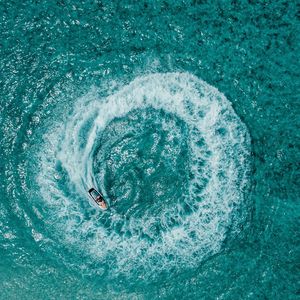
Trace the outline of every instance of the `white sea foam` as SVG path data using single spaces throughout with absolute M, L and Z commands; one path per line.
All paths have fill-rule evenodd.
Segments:
M 236 213 L 243 210 L 244 197 L 243 192 L 247 183 L 247 177 L 250 141 L 246 128 L 235 113 L 229 101 L 216 89 L 189 73 L 165 73 L 138 77 L 128 85 L 104 98 L 98 98 L 94 93 L 78 99 L 71 114 L 65 117 L 64 122 L 53 125 L 45 135 L 44 145 L 40 153 L 40 163 L 37 181 L 40 187 L 42 201 L 52 209 L 50 215 L 44 216 L 50 222 L 55 220 L 57 229 L 64 238 L 61 242 L 77 248 L 97 261 L 104 261 L 109 258 L 114 265 L 109 272 L 111 276 L 122 273 L 132 273 L 136 269 L 142 269 L 151 274 L 169 267 L 191 266 L 196 265 L 206 257 L 218 252 L 229 231 L 233 232 L 238 230 L 238 225 L 243 218 L 243 213 Z M 131 233 L 127 237 L 114 229 L 114 225 L 122 222 L 122 215 L 106 215 L 111 221 L 109 229 L 101 224 L 102 212 L 98 212 L 88 219 L 85 216 L 85 211 L 76 200 L 87 197 L 86 188 L 97 184 L 93 175 L 93 153 L 97 137 L 114 118 L 125 116 L 133 110 L 142 110 L 150 107 L 167 112 L 182 119 L 190 127 L 190 135 L 188 139 L 190 150 L 191 171 L 194 176 L 189 183 L 189 193 L 184 201 L 192 208 L 192 212 L 186 214 L 180 202 L 170 207 L 161 202 L 159 215 L 151 215 L 151 210 L 139 217 L 133 217 L 122 224 L 122 231 Z M 61 177 L 55 168 L 59 160 L 68 180 L 67 184 L 71 191 L 71 195 L 62 190 L 58 183 Z M 156 236 L 150 229 L 158 221 L 164 229 Z M 177 226 L 169 226 L 169 218 L 177 218 Z M 143 233 L 152 238 L 150 241 L 142 238 Z M 199 134 L 203 140 L 203 146 L 199 146 Z M 199 165 L 201 161 L 205 161 L 205 169 Z M 91 235 L 90 241 L 86 242 L 86 235 Z M 85 130 L 88 119 L 91 125 Z M 154 172 L 150 167 L 147 172 Z

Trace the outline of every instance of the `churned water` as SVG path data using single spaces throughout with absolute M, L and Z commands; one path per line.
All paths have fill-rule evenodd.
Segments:
M 0 6 L 1 28 L 0 55 L 0 134 L 1 161 L 0 244 L 0 299 L 295 299 L 299 297 L 299 154 L 299 43 L 296 1 L 210 1 L 48 1 L 1 1 Z M 101 211 L 86 193 L 92 187 L 100 190 L 109 204 L 108 211 Z

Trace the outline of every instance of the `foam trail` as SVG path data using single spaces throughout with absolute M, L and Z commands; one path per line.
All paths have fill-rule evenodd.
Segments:
M 234 112 L 229 101 L 216 89 L 189 73 L 157 73 L 137 78 L 128 85 L 104 98 L 89 95 L 78 100 L 71 114 L 65 117 L 64 122 L 54 124 L 46 133 L 42 152 L 38 153 L 40 164 L 35 175 L 44 205 L 51 207 L 51 214 L 43 216 L 50 222 L 54 221 L 62 243 L 75 248 L 97 262 L 110 261 L 113 266 L 107 273 L 111 278 L 120 274 L 134 275 L 136 271 L 150 275 L 169 268 L 194 267 L 205 258 L 220 251 L 226 236 L 236 233 L 246 214 L 244 192 L 247 182 L 250 141 L 247 129 Z M 92 186 L 100 188 L 110 201 L 111 207 L 110 213 L 95 212 L 94 203 L 88 202 L 86 190 Z

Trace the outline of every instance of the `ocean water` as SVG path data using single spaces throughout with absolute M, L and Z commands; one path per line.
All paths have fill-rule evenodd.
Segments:
M 297 1 L 51 1 L 30 1 L 0 1 L 0 171 L 0 299 L 299 299 L 299 41 L 299 22 L 297 18 Z M 87 190 L 91 187 L 101 190 L 110 208 L 103 212 L 88 197 Z

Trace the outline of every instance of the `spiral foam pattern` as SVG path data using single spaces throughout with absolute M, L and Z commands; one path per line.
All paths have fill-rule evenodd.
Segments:
M 245 194 L 249 169 L 250 139 L 246 128 L 234 111 L 226 97 L 216 89 L 189 73 L 157 73 L 138 77 L 129 84 L 117 90 L 113 90 L 105 97 L 94 91 L 80 98 L 67 111 L 62 109 L 60 115 L 50 115 L 39 146 L 35 148 L 31 165 L 32 173 L 31 183 L 25 188 L 29 201 L 37 208 L 34 214 L 45 223 L 48 233 L 41 231 L 38 239 L 49 237 L 70 251 L 88 258 L 97 273 L 110 278 L 122 275 L 131 276 L 151 276 L 168 269 L 177 270 L 196 267 L 205 259 L 219 252 L 226 239 L 237 234 L 247 214 Z M 102 212 L 88 197 L 87 190 L 91 187 L 101 190 L 109 204 L 109 210 Z M 82 268 L 83 262 L 78 262 L 78 267 Z M 31 186 L 38 191 L 34 194 Z

